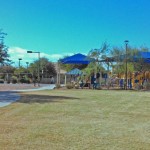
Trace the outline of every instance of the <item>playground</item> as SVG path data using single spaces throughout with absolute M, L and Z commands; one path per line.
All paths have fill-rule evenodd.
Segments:
M 73 87 L 77 87 L 82 88 L 86 87 L 94 89 L 101 89 L 105 88 L 110 89 L 119 89 L 132 90 L 130 89 L 137 90 L 150 90 L 150 52 L 137 52 L 137 53 L 130 55 L 128 54 L 120 55 L 112 57 L 107 57 L 104 59 L 100 59 L 102 60 L 95 59 L 90 56 L 86 56 L 79 53 L 65 58 L 60 60 L 61 64 L 63 65 L 67 64 L 72 65 L 70 64 L 83 65 L 87 64 L 86 68 L 82 69 L 74 68 L 65 74 L 70 76 L 70 83 Z M 58 80 L 57 84 L 60 84 L 60 77 L 59 75 L 57 82 Z M 65 85 L 67 84 L 66 79 L 66 75 L 65 77 Z M 96 53 L 96 50 L 93 52 L 91 53 Z M 71 87 L 70 84 L 69 87 Z

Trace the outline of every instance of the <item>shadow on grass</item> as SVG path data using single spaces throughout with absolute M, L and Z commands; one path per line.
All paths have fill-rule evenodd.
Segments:
M 37 103 L 42 103 L 40 104 L 44 103 L 57 102 L 59 102 L 63 100 L 71 100 L 80 99 L 75 97 L 60 96 L 54 96 L 40 95 L 21 95 L 20 101 L 19 99 L 17 102 L 22 103 L 30 103 L 28 104 Z

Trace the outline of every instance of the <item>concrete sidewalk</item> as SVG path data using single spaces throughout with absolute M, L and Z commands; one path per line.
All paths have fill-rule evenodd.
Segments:
M 15 90 L 15 85 L 14 85 L 11 91 L 9 88 L 9 91 L 0 91 L 0 107 L 3 107 L 8 105 L 20 99 L 19 91 L 20 92 L 25 92 L 34 91 L 45 90 L 49 90 L 54 89 L 55 85 L 53 84 L 49 85 L 45 84 L 41 84 L 40 87 L 34 88 L 29 87 L 29 89 L 20 89 L 20 91 L 17 87 Z M 18 86 L 17 84 L 16 86 Z
M 55 88 L 55 84 L 49 84 L 51 85 L 46 84 L 42 84 L 38 87 L 36 88 L 26 89 L 14 90 L 12 91 L 21 92 L 26 92 L 33 91 L 46 90 L 50 90 Z
M 9 91 L 1 91 L 0 94 L 0 107 L 3 107 L 8 105 L 20 99 L 20 95 L 16 93 Z

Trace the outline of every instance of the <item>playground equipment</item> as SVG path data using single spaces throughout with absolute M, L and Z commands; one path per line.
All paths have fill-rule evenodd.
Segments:
M 150 71 L 147 71 L 143 72 L 132 72 L 134 73 L 128 72 L 127 77 L 127 83 L 128 89 L 131 89 L 136 87 L 137 85 L 142 86 L 143 86 L 143 84 L 146 80 L 146 82 L 150 82 Z M 121 88 L 125 88 L 125 82 L 126 84 L 125 75 L 124 73 L 120 73 L 119 75 L 118 73 L 119 83 L 119 87 Z

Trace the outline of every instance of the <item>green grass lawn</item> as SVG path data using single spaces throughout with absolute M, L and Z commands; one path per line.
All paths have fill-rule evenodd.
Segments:
M 107 90 L 90 90 L 85 89 L 81 90 L 54 90 L 22 93 L 21 100 L 6 107 L 0 108 L 0 150 L 150 150 L 150 92 L 123 91 Z

